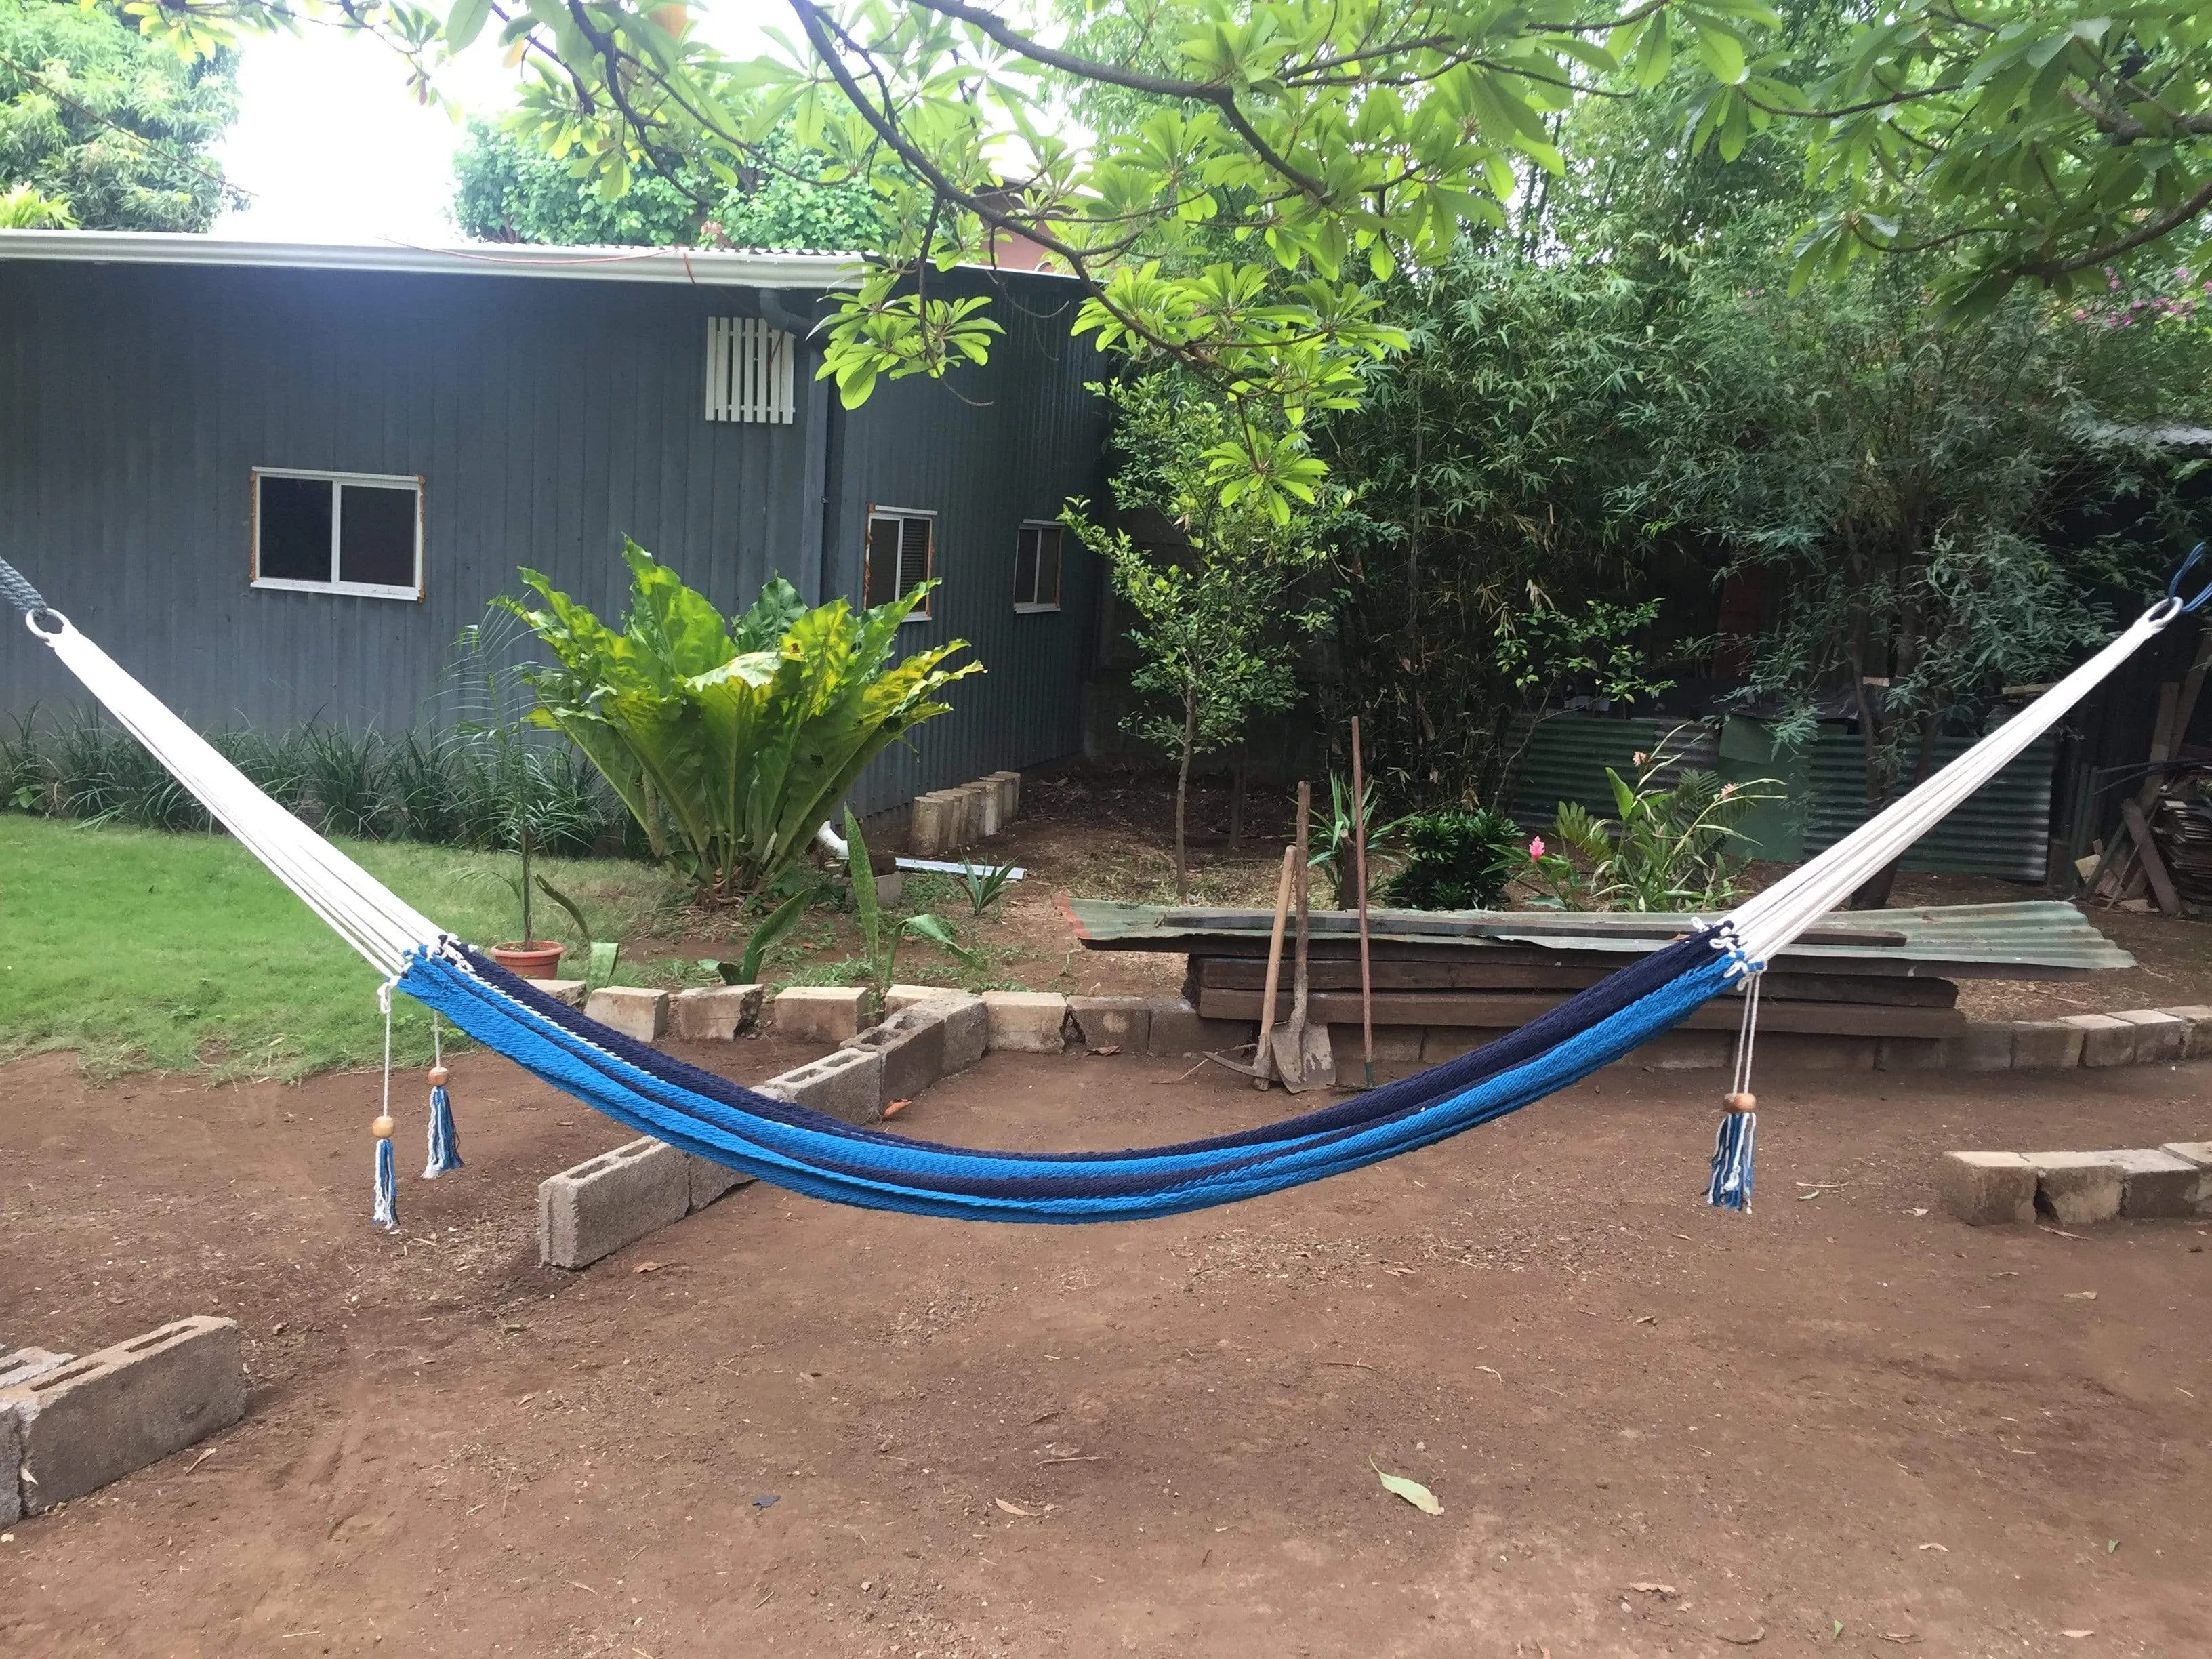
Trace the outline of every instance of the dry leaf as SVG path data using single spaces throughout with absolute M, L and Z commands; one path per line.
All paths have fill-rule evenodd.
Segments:
M 2061 1632 L 2062 1635 L 2069 1638 L 2079 1639 L 2094 1636 L 2096 1632 L 2090 1629 L 2065 1629 Z
M 1766 1632 L 1765 1626 L 1760 1626 L 1749 1636 L 1738 1636 L 1723 1632 L 1715 1632 L 1719 1640 L 1735 1645 L 1741 1646 L 1753 1645 L 1763 1640 Z
M 1384 1489 L 1428 1515 L 1436 1516 L 1443 1514 L 1443 1507 L 1429 1488 L 1419 1482 L 1382 1471 L 1370 1455 L 1370 1468 L 1378 1476 Z
M 1664 1597 L 1673 1597 L 1678 1595 L 1676 1588 L 1668 1584 L 1654 1582 L 1638 1582 L 1628 1587 L 1632 1590 L 1642 1593 L 1656 1595 Z
M 634 1274 L 642 1274 L 659 1272 L 663 1265 L 656 1261 L 648 1260 L 638 1263 L 632 1270 Z
M 898 1115 L 912 1103 L 910 1098 L 898 1098 L 887 1103 L 883 1109 L 882 1116 L 885 1121 Z
M 1122 1050 L 1119 1043 L 1092 1048 L 1087 1050 L 1090 1056 L 1096 1057 L 1110 1057 L 1117 1054 Z
M 1002 1498 L 995 1498 L 993 1502 L 1000 1510 L 1012 1516 L 1027 1518 L 1038 1518 L 1047 1513 L 1047 1510 L 1033 1510 L 1021 1506 Z
M 2095 1291 L 2082 1291 L 2065 1293 L 2065 1299 L 2071 1299 L 2094 1301 L 2097 1299 L 2098 1294 Z
M 1948 1553 L 1948 1547 L 1936 1542 L 1925 1542 L 1917 1547 L 1921 1551 L 1928 1551 L 1931 1550 Z

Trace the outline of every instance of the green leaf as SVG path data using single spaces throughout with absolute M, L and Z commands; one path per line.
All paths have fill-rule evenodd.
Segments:
M 811 894 L 803 888 L 780 904 L 750 935 L 738 969 L 738 978 L 730 979 L 728 963 L 721 964 L 726 983 L 759 983 L 765 954 L 793 927 L 807 908 Z
M 1427 1515 L 1437 1516 L 1443 1514 L 1443 1506 L 1428 1487 L 1413 1480 L 1381 1471 L 1370 1455 L 1370 1468 L 1376 1474 L 1384 1489 Z
M 975 954 L 960 945 L 950 925 L 934 915 L 923 914 L 906 918 L 900 926 L 908 935 L 928 940 L 964 962 L 974 962 Z
M 446 21 L 445 32 L 448 48 L 457 52 L 471 46 L 480 33 L 490 15 L 492 0 L 457 0 Z
M 590 944 L 585 988 L 586 995 L 613 982 L 620 954 L 620 945 L 616 942 L 594 941 Z

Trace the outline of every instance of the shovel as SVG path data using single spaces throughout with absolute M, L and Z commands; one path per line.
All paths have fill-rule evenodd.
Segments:
M 1272 1034 L 1272 1056 L 1275 1073 L 1289 1092 L 1296 1094 L 1334 1086 L 1335 1072 L 1327 1024 L 1309 1023 L 1310 849 L 1310 785 L 1303 781 L 1299 787 L 1295 854 L 1297 913 L 1292 1007 L 1287 1025 Z
M 1266 1089 L 1271 1078 L 1270 1033 L 1279 982 L 1279 970 L 1287 914 L 1293 886 L 1293 862 L 1298 854 L 1296 847 L 1285 847 L 1275 906 L 1259 1029 L 1253 1064 L 1248 1066 L 1215 1052 L 1205 1056 L 1228 1069 L 1254 1079 L 1255 1088 Z

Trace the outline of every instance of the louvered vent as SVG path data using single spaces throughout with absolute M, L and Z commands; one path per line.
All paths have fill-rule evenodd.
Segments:
M 708 320 L 706 416 L 708 420 L 786 423 L 793 422 L 795 345 L 792 337 L 755 318 L 713 318 Z

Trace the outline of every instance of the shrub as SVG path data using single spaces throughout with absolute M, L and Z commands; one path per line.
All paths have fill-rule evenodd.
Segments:
M 1492 805 L 1472 811 L 1441 811 L 1412 815 L 1396 825 L 1398 839 L 1408 859 L 1389 885 L 1385 896 L 1392 904 L 1416 909 L 1491 909 L 1500 906 L 1508 884 L 1523 861 L 1521 830 L 1507 812 Z

